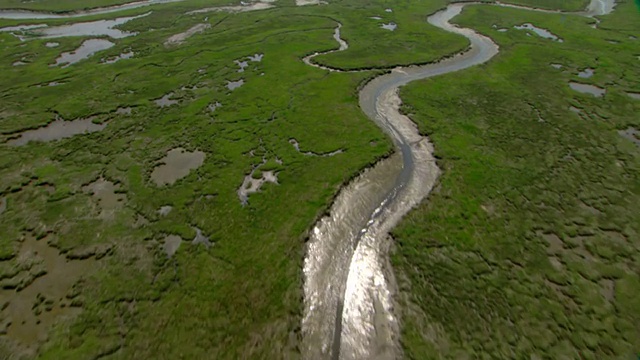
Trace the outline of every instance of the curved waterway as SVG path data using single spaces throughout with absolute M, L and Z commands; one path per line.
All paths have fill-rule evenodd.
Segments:
M 428 138 L 420 135 L 416 125 L 399 111 L 400 101 L 398 89 L 409 82 L 451 73 L 487 62 L 498 53 L 499 48 L 491 39 L 470 29 L 460 28 L 449 23 L 466 6 L 480 3 L 454 3 L 430 16 L 427 21 L 438 28 L 467 37 L 471 46 L 464 52 L 445 60 L 427 65 L 398 68 L 369 82 L 360 92 L 359 102 L 363 112 L 391 137 L 398 151 L 365 171 L 339 192 L 327 216 L 321 218 L 311 231 L 304 263 L 304 315 L 302 323 L 303 342 L 302 349 L 304 359 L 392 359 L 400 357 L 399 326 L 393 312 L 392 296 L 395 284 L 387 255 L 390 243 L 389 232 L 408 211 L 424 199 L 431 191 L 440 173 L 433 156 L 433 147 Z M 614 0 L 593 0 L 588 9 L 578 14 L 589 16 L 605 15 L 613 9 Z M 346 50 L 349 45 L 340 38 L 340 23 L 333 34 L 340 48 L 323 54 Z M 341 71 L 312 63 L 316 53 L 302 59 L 306 64 L 330 71 Z

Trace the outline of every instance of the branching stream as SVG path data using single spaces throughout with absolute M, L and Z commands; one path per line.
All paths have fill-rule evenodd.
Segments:
M 445 60 L 427 65 L 398 68 L 369 82 L 360 92 L 360 106 L 367 116 L 391 137 L 398 151 L 394 156 L 381 161 L 340 190 L 328 214 L 316 224 L 311 233 L 304 265 L 304 280 L 305 310 L 302 324 L 303 340 L 303 357 L 307 359 L 391 359 L 400 357 L 399 328 L 393 309 L 394 280 L 387 255 L 390 243 L 389 232 L 409 210 L 422 201 L 431 191 L 440 173 L 433 156 L 433 148 L 428 138 L 420 135 L 416 125 L 399 111 L 401 101 L 397 93 L 400 87 L 412 81 L 447 74 L 487 62 L 499 52 L 498 46 L 489 38 L 470 29 L 460 28 L 448 22 L 466 7 L 480 3 L 454 3 L 428 17 L 429 23 L 444 30 L 464 36 L 472 43 L 467 51 Z M 587 16 L 605 15 L 613 10 L 614 0 L 592 0 L 587 10 L 576 14 Z M 348 45 L 340 36 L 341 23 L 335 30 L 334 38 L 340 45 L 339 49 L 323 53 L 347 50 Z M 331 71 L 341 70 L 312 63 L 317 53 L 303 58 L 305 64 Z M 537 11 L 550 11 L 503 4 L 498 5 Z

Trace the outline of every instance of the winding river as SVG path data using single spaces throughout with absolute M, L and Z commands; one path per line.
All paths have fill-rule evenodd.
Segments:
M 408 211 L 424 199 L 431 191 L 440 173 L 433 156 L 433 147 L 428 138 L 420 135 L 416 125 L 398 111 L 401 103 L 397 90 L 411 81 L 433 77 L 458 71 L 487 62 L 498 53 L 499 48 L 491 39 L 470 29 L 460 28 L 448 22 L 468 6 L 480 3 L 454 3 L 430 16 L 427 21 L 438 28 L 467 37 L 471 44 L 467 51 L 440 62 L 426 65 L 398 68 L 369 82 L 360 92 L 359 102 L 363 112 L 391 137 L 398 151 L 365 171 L 339 192 L 327 216 L 319 220 L 311 232 L 304 264 L 304 316 L 302 324 L 303 339 L 302 352 L 305 359 L 391 359 L 400 357 L 399 326 L 394 315 L 392 298 L 395 283 L 387 255 L 390 244 L 389 232 Z M 148 0 L 122 5 L 64 14 L 58 14 L 18 10 L 0 10 L 0 19 L 41 19 L 72 18 L 90 15 L 96 15 L 181 0 Z M 593 17 L 611 13 L 616 0 L 592 0 L 587 10 L 575 14 Z M 340 23 L 333 34 L 340 48 L 329 52 L 346 50 L 349 46 L 340 36 Z M 303 58 L 305 64 L 330 71 L 341 71 L 312 63 L 317 53 Z M 558 12 L 497 3 L 493 5 L 556 13 Z
M 450 23 L 451 19 L 460 14 L 465 6 L 480 3 L 454 3 L 428 17 L 428 22 L 437 27 L 466 37 L 471 44 L 467 51 L 445 60 L 427 65 L 398 68 L 369 82 L 360 92 L 359 104 L 364 113 L 391 137 L 397 149 L 397 153 L 368 169 L 339 192 L 328 214 L 318 222 L 310 234 L 304 266 L 304 285 L 305 307 L 302 325 L 303 339 L 302 351 L 304 359 L 392 359 L 400 357 L 399 326 L 394 315 L 392 296 L 395 284 L 388 257 L 390 243 L 389 232 L 403 216 L 429 194 L 440 173 L 433 156 L 433 147 L 428 138 L 420 135 L 416 125 L 398 110 L 401 103 L 397 90 L 411 81 L 433 77 L 458 71 L 487 62 L 499 52 L 499 46 L 489 38 L 470 29 L 460 28 Z M 587 10 L 576 14 L 593 17 L 607 14 L 613 10 L 616 0 L 592 0 Z M 327 53 L 346 50 L 349 45 L 340 38 L 340 23 L 333 35 L 341 47 Z M 330 71 L 341 71 L 312 63 L 317 53 L 302 59 L 306 64 Z M 547 12 L 551 11 L 497 3 L 497 5 Z

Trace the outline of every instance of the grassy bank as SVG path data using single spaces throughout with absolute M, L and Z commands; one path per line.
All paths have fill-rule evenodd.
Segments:
M 443 173 L 438 189 L 393 232 L 398 245 L 393 260 L 400 277 L 404 349 L 408 358 L 556 358 L 615 359 L 636 357 L 640 340 L 638 291 L 640 287 L 639 267 L 640 193 L 638 146 L 618 134 L 619 129 L 640 128 L 640 103 L 625 93 L 638 90 L 637 40 L 628 36 L 638 32 L 637 12 L 632 1 L 620 2 L 615 13 L 605 18 L 600 30 L 589 28 L 587 19 L 566 15 L 551 16 L 523 11 L 480 6 L 468 7 L 455 22 L 475 29 L 497 40 L 502 52 L 488 64 L 459 73 L 411 84 L 401 91 L 405 110 L 433 140 Z M 547 29 L 564 39 L 564 43 L 552 42 L 511 28 L 527 21 Z M 569 80 L 606 87 L 607 94 L 601 99 L 569 89 Z M 578 72 L 589 67 L 595 69 L 595 75 L 587 80 L 577 76 Z M 561 63 L 561 70 L 550 66 Z M 510 29 L 503 33 L 496 28 Z

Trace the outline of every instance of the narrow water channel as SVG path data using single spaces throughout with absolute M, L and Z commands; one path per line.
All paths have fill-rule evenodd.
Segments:
M 360 108 L 391 137 L 397 149 L 396 155 L 377 163 L 341 190 L 327 215 L 318 222 L 311 232 L 304 264 L 304 277 L 305 310 L 302 324 L 303 340 L 302 352 L 305 359 L 392 359 L 400 357 L 399 328 L 393 309 L 392 295 L 395 283 L 388 259 L 389 232 L 408 211 L 424 199 L 432 189 L 440 172 L 433 157 L 433 148 L 428 138 L 420 135 L 416 126 L 410 119 L 399 112 L 401 101 L 398 95 L 398 88 L 412 81 L 433 77 L 458 71 L 487 62 L 498 53 L 499 48 L 491 39 L 470 29 L 460 28 L 449 23 L 465 6 L 479 3 L 454 3 L 430 16 L 427 21 L 438 28 L 467 37 L 471 44 L 468 50 L 451 58 L 430 65 L 398 68 L 369 82 L 360 92 Z M 614 0 L 593 0 L 588 10 L 579 14 L 589 16 L 603 15 L 613 9 Z M 315 54 L 303 59 L 306 64 L 330 71 L 340 71 L 312 63 Z M 340 39 L 340 24 L 334 36 L 340 45 L 339 51 L 347 49 L 349 45 Z

